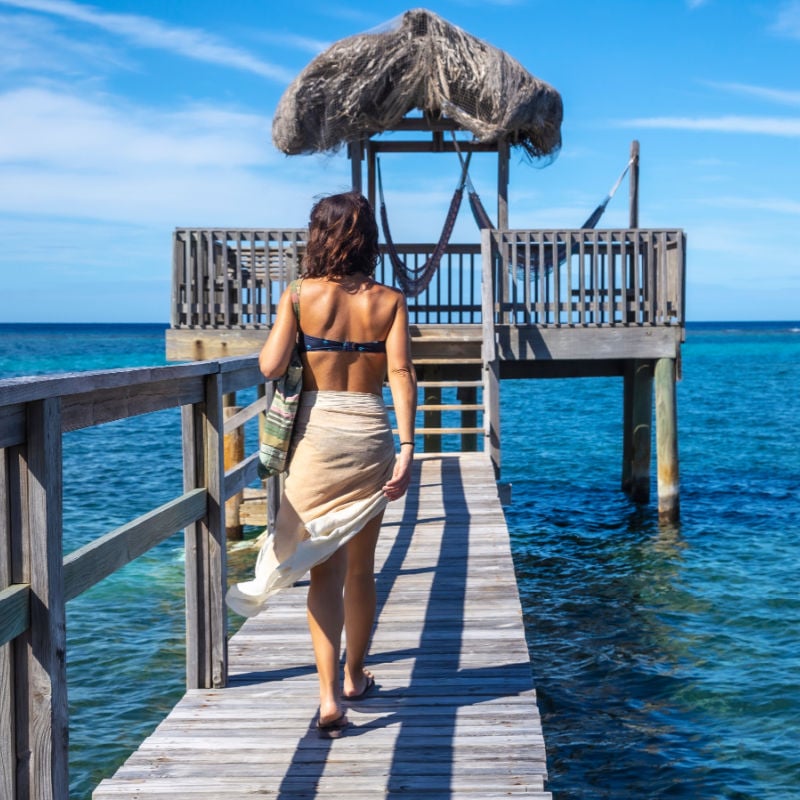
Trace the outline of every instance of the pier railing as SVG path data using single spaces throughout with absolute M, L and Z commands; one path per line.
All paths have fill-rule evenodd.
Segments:
M 175 229 L 173 244 L 173 296 L 171 327 L 208 329 L 233 328 L 249 329 L 268 328 L 273 322 L 278 300 L 287 283 L 297 276 L 307 237 L 306 229 L 265 230 L 245 229 Z M 480 323 L 480 290 L 481 272 L 479 244 L 454 244 L 449 246 L 427 289 L 415 298 L 408 298 L 412 323 Z M 420 269 L 435 249 L 433 244 L 398 245 L 399 255 L 411 269 Z M 379 281 L 391 285 L 395 283 L 391 262 L 384 246 L 376 274 Z
M 483 255 L 484 277 L 493 287 L 495 322 L 544 327 L 581 326 L 668 326 L 685 324 L 685 236 L 681 230 L 632 230 L 583 229 L 579 230 L 517 230 L 484 232 Z
M 684 317 L 685 236 L 680 230 L 522 230 L 489 232 L 492 247 L 483 253 L 479 244 L 450 244 L 426 290 L 407 300 L 412 324 L 480 324 L 482 320 L 482 279 L 489 264 L 496 322 L 540 326 L 683 325 Z M 272 324 L 278 300 L 287 283 L 297 275 L 307 237 L 306 229 L 267 230 L 243 229 L 177 229 L 174 234 L 172 328 L 225 329 L 265 329 Z M 433 253 L 433 244 L 397 244 L 398 253 L 411 271 L 419 271 Z M 385 246 L 376 276 L 382 282 L 397 285 Z
M 253 356 L 175 366 L 104 371 L 0 381 L 0 714 L 0 797 L 14 800 L 33 798 L 60 800 L 68 797 L 68 709 L 67 705 L 65 603 L 179 531 L 185 530 L 187 687 L 222 687 L 227 679 L 226 613 L 223 602 L 226 586 L 225 501 L 256 480 L 257 452 L 224 471 L 224 436 L 255 418 L 266 405 L 264 395 L 226 420 L 223 396 L 264 383 Z M 182 407 L 184 490 L 181 495 L 64 556 L 62 533 L 62 437 L 65 432 L 174 407 Z

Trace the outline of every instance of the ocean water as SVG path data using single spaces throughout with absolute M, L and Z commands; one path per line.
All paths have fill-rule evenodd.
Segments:
M 800 555 L 800 323 L 690 324 L 678 387 L 682 519 L 675 525 L 660 525 L 654 503 L 635 506 L 620 491 L 622 385 L 619 379 L 504 381 L 501 388 L 502 479 L 513 484 L 513 502 L 506 509 L 548 753 L 551 790 L 557 800 L 680 798 L 687 800 L 787 800 L 800 796 L 800 601 L 797 571 Z M 177 535 L 67 605 L 71 798 L 89 799 L 92 787 L 116 768 L 182 695 L 184 678 L 182 537 Z M 181 492 L 180 413 L 171 410 L 65 435 L 65 553 Z M 164 364 L 164 326 L 0 326 L 0 376 Z M 252 556 L 238 550 L 228 559 L 232 575 L 245 573 Z

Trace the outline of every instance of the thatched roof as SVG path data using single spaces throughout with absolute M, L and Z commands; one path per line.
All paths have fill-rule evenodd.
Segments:
M 386 30 L 361 34 L 341 40 L 311 61 L 284 92 L 273 119 L 273 142 L 283 153 L 296 154 L 333 150 L 345 143 L 391 129 L 409 112 L 419 108 L 430 120 L 445 116 L 472 133 L 479 142 L 493 143 L 504 138 L 536 158 L 556 153 L 561 143 L 562 102 L 557 90 L 529 73 L 509 55 L 422 8 L 406 12 Z

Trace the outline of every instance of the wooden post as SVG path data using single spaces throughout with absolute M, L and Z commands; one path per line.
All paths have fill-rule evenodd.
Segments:
M 223 447 L 223 410 L 220 373 L 213 373 L 205 378 L 205 401 L 190 407 L 184 407 L 183 426 L 184 458 L 184 487 L 188 490 L 203 486 L 207 491 L 206 517 L 185 529 L 187 642 L 186 646 L 187 688 L 222 688 L 227 683 L 227 615 L 224 602 L 226 587 L 226 550 L 224 508 L 222 501 L 224 478 Z
M 658 505 L 659 517 L 662 521 L 673 522 L 679 519 L 679 472 L 677 426 L 676 383 L 676 369 L 675 358 L 661 358 L 655 362 L 655 395 L 658 484 Z
M 457 398 L 461 404 L 468 405 L 477 405 L 477 387 L 458 387 L 457 392 Z M 461 438 L 461 450 L 464 452 L 475 452 L 478 448 L 478 444 L 477 435 L 473 433 L 462 433 Z M 461 426 L 464 428 L 473 428 L 477 427 L 478 421 L 478 412 L 474 410 L 461 410 Z
M 376 168 L 375 160 L 376 158 L 374 144 L 370 139 L 366 143 L 367 180 L 367 198 L 372 208 L 377 212 L 376 181 Z
M 442 435 L 425 433 L 423 437 L 423 451 L 429 453 L 442 451 Z M 442 428 L 442 415 L 441 410 L 424 410 L 423 415 L 423 428 Z M 423 404 L 442 405 L 442 388 L 426 386 L 423 390 Z M 433 381 L 441 378 L 440 370 L 436 365 L 429 368 L 428 374 Z
M 359 141 L 348 142 L 348 155 L 351 161 L 352 190 L 361 192 L 363 187 L 362 170 L 362 158 L 363 150 L 362 143 L 359 139 Z
M 630 493 L 631 487 L 633 440 L 633 399 L 634 393 L 633 386 L 635 371 L 635 361 L 626 359 L 623 371 L 623 434 L 621 487 L 624 492 Z
M 639 227 L 638 213 L 639 209 L 639 144 L 638 140 L 634 140 L 631 145 L 631 163 L 629 173 L 629 228 L 634 229 Z
M 497 226 L 498 230 L 507 230 L 509 223 L 508 198 L 510 150 L 507 139 L 499 139 L 498 144 L 498 203 Z
M 499 394 L 499 361 L 496 348 L 494 316 L 495 302 L 494 269 L 495 254 L 492 242 L 492 231 L 485 229 L 481 234 L 482 272 L 482 347 L 483 381 L 484 427 L 485 442 L 484 450 L 489 452 L 497 480 L 500 476 L 501 460 L 500 437 Z
M 0 797 L 16 798 L 16 758 L 14 712 L 14 696 L 13 641 L 0 646 Z M 11 538 L 11 501 L 14 494 L 11 490 L 9 463 L 10 448 L 0 449 L 0 591 L 13 584 L 12 573 Z
M 244 431 L 241 426 L 224 435 L 224 467 L 226 472 L 244 460 L 245 452 Z M 237 541 L 243 539 L 243 527 L 240 520 L 240 509 L 244 493 L 240 492 L 225 501 L 225 525 L 226 537 L 228 541 Z M 230 406 L 225 405 L 224 410 L 224 420 L 228 419 L 240 411 L 240 407 L 234 405 Z
M 13 532 L 18 537 L 14 582 L 30 584 L 30 628 L 17 639 L 14 673 L 16 687 L 15 720 L 17 747 L 16 796 L 41 800 L 60 800 L 68 796 L 68 714 L 66 668 L 66 635 L 62 540 L 62 459 L 60 398 L 49 398 L 28 404 L 26 441 L 19 473 L 24 506 L 21 510 L 21 530 Z
M 633 501 L 639 503 L 648 503 L 650 496 L 650 475 L 652 423 L 653 370 L 651 361 L 636 360 L 633 364 L 631 424 L 630 481 L 628 490 Z

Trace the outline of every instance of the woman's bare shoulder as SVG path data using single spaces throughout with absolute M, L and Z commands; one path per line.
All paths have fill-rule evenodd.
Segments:
M 404 302 L 405 297 L 402 291 L 388 285 L 376 282 L 374 285 L 375 290 L 381 293 L 382 297 L 384 297 L 388 300 L 390 299 L 394 302 Z

